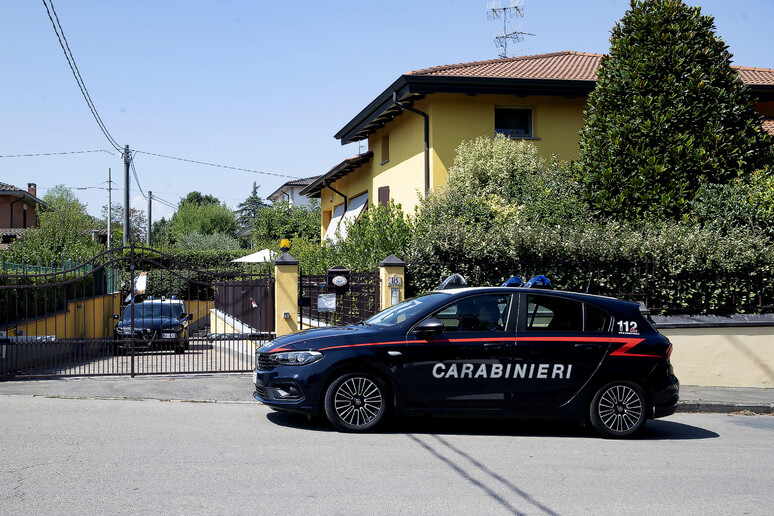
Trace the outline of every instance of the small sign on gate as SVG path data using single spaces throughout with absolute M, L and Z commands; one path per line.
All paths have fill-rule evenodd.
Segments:
M 318 312 L 336 312 L 336 293 L 331 293 L 329 294 L 318 294 Z

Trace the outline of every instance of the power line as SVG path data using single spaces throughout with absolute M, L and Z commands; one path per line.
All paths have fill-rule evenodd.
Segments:
M 284 174 L 280 174 L 261 171 L 224 165 L 200 161 L 165 155 L 139 150 L 135 150 L 136 153 L 141 153 L 153 156 L 180 161 L 203 165 L 233 170 L 265 175 L 295 179 L 299 179 L 299 176 L 293 176 Z
M 97 150 L 74 151 L 58 152 L 40 153 L 26 154 L 4 155 L 0 155 L 0 158 L 6 158 L 29 157 L 48 156 L 59 155 L 78 154 L 93 153 L 104 152 L 109 154 L 114 155 L 114 153 L 110 151 L 102 149 Z
M 131 163 L 131 167 L 134 177 L 135 181 L 142 196 L 147 200 L 147 197 L 142 188 L 140 184 L 139 180 L 134 163 L 134 162 L 133 158 L 130 163 Z
M 120 151 L 121 147 L 110 134 L 98 113 L 94 104 L 89 94 L 68 44 L 53 4 L 53 0 L 43 0 L 44 5 L 55 32 L 69 65 L 75 79 L 83 96 L 86 101 L 89 108 L 103 133 L 110 143 L 116 150 Z M 52 17 L 51 12 L 55 15 Z

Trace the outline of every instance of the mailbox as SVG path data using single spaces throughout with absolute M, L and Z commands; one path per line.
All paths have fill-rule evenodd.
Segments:
M 327 284 L 328 288 L 338 292 L 349 290 L 350 276 L 350 270 L 341 266 L 334 266 L 327 270 Z

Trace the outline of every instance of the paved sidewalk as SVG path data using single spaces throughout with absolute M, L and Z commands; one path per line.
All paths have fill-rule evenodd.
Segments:
M 680 385 L 680 401 L 678 407 L 678 412 L 713 412 L 728 413 L 742 411 L 747 411 L 757 413 L 774 414 L 774 388 L 713 387 L 708 387 L 685 385 Z
M 252 397 L 253 389 L 251 373 L 234 374 L 214 374 L 170 376 L 104 377 L 22 380 L 0 382 L 0 395 L 26 395 L 71 398 L 117 399 L 130 399 L 137 400 L 148 399 L 199 402 L 256 403 Z M 747 411 L 757 413 L 774 414 L 774 388 L 753 388 L 707 387 L 681 385 L 678 412 L 714 412 L 725 413 Z

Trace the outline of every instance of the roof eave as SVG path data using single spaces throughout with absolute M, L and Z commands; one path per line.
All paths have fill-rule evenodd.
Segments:
M 597 81 L 579 80 L 528 79 L 446 76 L 411 76 L 403 75 L 382 93 L 335 135 L 342 145 L 364 139 L 376 129 L 368 128 L 394 106 L 393 93 L 401 100 L 433 93 L 498 94 L 523 96 L 534 95 L 549 95 L 570 97 L 587 96 L 595 87 Z M 395 108 L 396 113 L 388 116 L 389 120 L 400 112 L 399 108 Z M 385 121 L 380 121 L 376 126 L 381 127 Z
M 26 199 L 32 202 L 40 205 L 44 207 L 47 207 L 46 203 L 40 199 L 35 196 L 24 190 L 6 190 L 4 191 L 0 191 L 0 195 L 8 195 L 16 197 L 20 199 Z
M 334 182 L 347 175 L 368 162 L 373 156 L 373 151 L 368 151 L 354 157 L 345 159 L 334 167 L 328 172 L 320 177 L 308 186 L 299 192 L 299 194 L 310 198 L 319 198 L 323 189 L 329 184 Z

